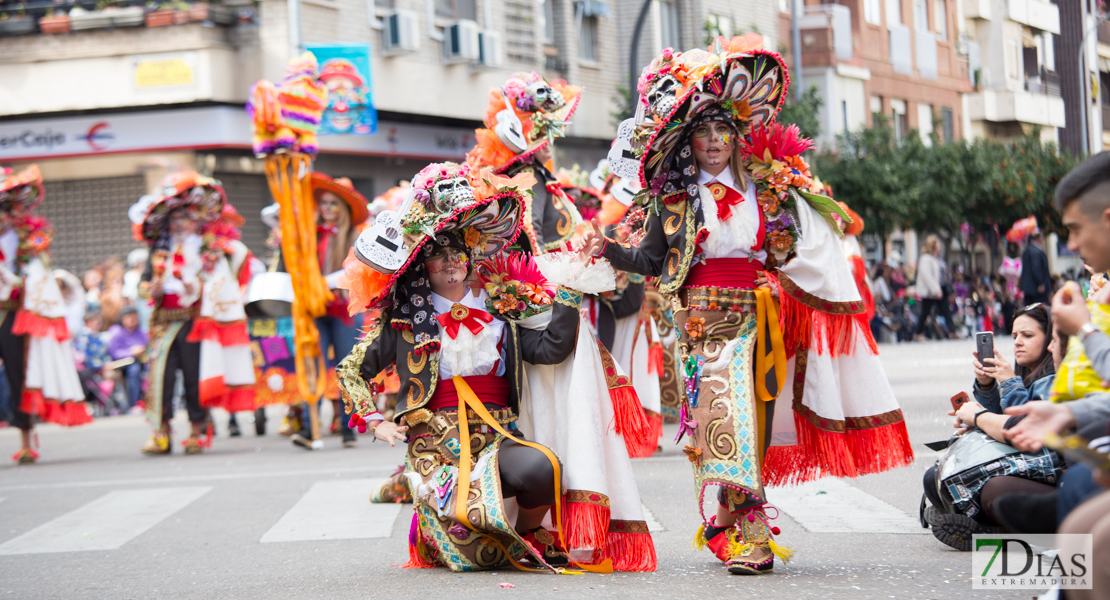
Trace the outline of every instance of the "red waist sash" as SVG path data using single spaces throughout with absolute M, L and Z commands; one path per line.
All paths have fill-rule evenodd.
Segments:
M 502 376 L 492 375 L 480 375 L 478 376 L 468 376 L 463 378 L 483 404 L 492 405 L 503 408 L 507 407 L 510 391 L 508 379 Z M 437 384 L 432 396 L 426 408 L 432 411 L 443 409 L 457 409 L 459 404 L 459 397 L 453 379 L 441 379 Z
M 682 287 L 716 287 L 749 289 L 755 287 L 755 282 L 758 272 L 764 271 L 764 264 L 747 258 L 717 258 L 707 259 L 692 266 L 684 282 Z

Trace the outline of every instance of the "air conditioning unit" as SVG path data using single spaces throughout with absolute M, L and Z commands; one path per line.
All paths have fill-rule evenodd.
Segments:
M 501 66 L 503 61 L 502 56 L 502 41 L 500 32 L 486 30 L 479 33 L 479 44 L 480 54 L 476 64 L 484 67 L 497 68 Z
M 382 54 L 386 56 L 412 52 L 419 49 L 420 34 L 417 14 L 413 11 L 397 10 L 382 18 L 383 25 L 382 32 Z
M 450 63 L 478 61 L 481 55 L 480 31 L 477 22 L 469 20 L 460 20 L 444 29 L 443 49 L 444 61 Z

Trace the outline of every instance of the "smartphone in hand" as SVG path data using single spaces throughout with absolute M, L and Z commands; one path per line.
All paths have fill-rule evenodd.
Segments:
M 962 405 L 968 402 L 969 398 L 966 392 L 962 392 L 962 391 L 951 397 L 950 401 L 954 411 L 958 411 Z
M 994 349 L 993 336 L 993 332 L 978 332 L 976 335 L 976 348 L 978 355 L 978 360 L 986 366 L 985 359 L 995 357 Z

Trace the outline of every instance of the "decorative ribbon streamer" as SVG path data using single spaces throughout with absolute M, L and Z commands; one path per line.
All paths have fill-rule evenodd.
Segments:
M 523 445 L 538 450 L 546 456 L 552 465 L 554 473 L 555 492 L 555 523 L 563 549 L 567 548 L 563 533 L 563 495 L 560 491 L 562 487 L 561 466 L 557 457 L 545 446 L 511 436 L 493 417 L 461 376 L 453 376 L 453 381 L 459 396 L 458 418 L 459 438 L 461 449 L 459 465 L 458 491 L 456 501 L 456 518 L 467 527 L 485 538 L 501 550 L 515 568 L 524 571 L 543 571 L 526 567 L 518 563 L 497 539 L 477 530 L 471 523 L 467 515 L 466 502 L 468 497 L 471 471 L 471 450 L 467 409 L 467 405 L 480 417 L 482 421 L 503 436 Z M 606 559 L 599 564 L 593 565 L 572 563 L 583 570 L 600 573 L 613 573 L 611 559 Z M 556 569 L 560 574 L 582 574 L 575 571 Z
M 460 329 L 460 325 L 465 325 L 474 336 L 481 332 L 485 323 L 490 323 L 493 318 L 490 314 L 479 309 L 469 308 L 456 302 L 447 314 L 438 314 L 437 319 L 451 339 L 455 339 Z
M 769 289 L 757 287 L 754 291 L 757 302 L 757 333 L 755 379 L 756 398 L 765 402 L 776 399 L 785 385 L 787 362 L 783 335 L 780 327 L 777 307 Z M 768 375 L 773 373 L 777 385 L 773 391 L 768 389 L 767 384 Z

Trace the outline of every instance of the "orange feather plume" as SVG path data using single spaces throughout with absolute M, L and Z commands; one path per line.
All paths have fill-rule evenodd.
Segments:
M 379 299 L 387 289 L 392 275 L 379 272 L 371 268 L 356 257 L 352 247 L 343 263 L 343 271 L 338 284 L 338 288 L 348 290 L 349 294 L 348 312 L 352 316 L 367 309 L 372 303 Z

